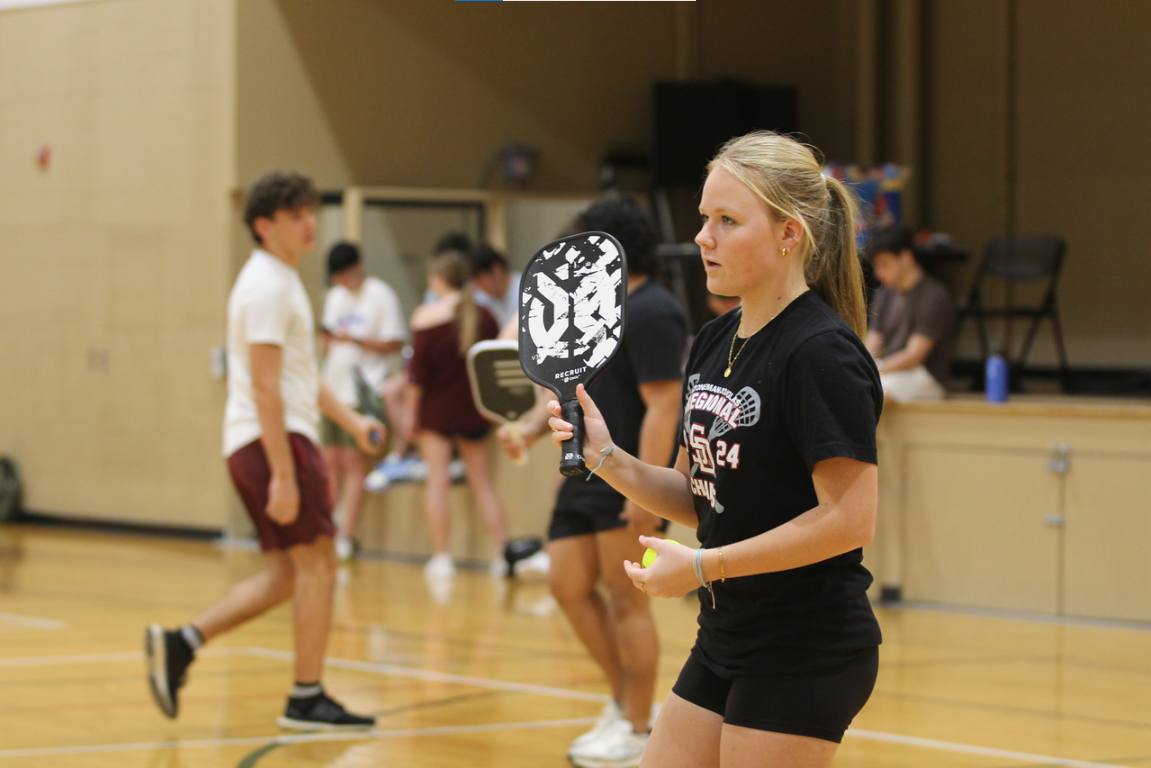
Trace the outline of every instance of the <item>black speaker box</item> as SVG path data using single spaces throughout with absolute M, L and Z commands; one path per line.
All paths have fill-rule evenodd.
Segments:
M 658 186 L 700 183 L 703 177 L 705 166 L 720 146 L 728 140 L 756 129 L 767 129 L 785 133 L 798 131 L 798 94 L 794 88 L 777 86 L 759 86 L 736 81 L 714 83 L 657 82 L 654 86 L 654 105 L 652 166 L 654 183 Z

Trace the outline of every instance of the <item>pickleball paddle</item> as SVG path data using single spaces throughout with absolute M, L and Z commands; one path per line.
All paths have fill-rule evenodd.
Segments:
M 359 409 L 363 414 L 375 419 L 386 427 L 388 423 L 380 398 L 367 381 L 362 371 L 358 365 L 352 365 L 351 372 Z M 372 444 L 377 447 L 381 444 L 383 436 L 374 428 L 369 435 Z
M 604 232 L 585 232 L 555 241 L 541 248 L 528 263 L 521 280 L 519 311 L 519 355 L 522 368 L 530 379 L 554 392 L 561 404 L 561 417 L 572 425 L 573 438 L 563 443 L 559 470 L 566 476 L 578 476 L 586 471 L 583 454 L 583 414 L 576 398 L 577 384 L 589 385 L 608 364 L 619 349 L 623 334 L 626 297 L 626 257 L 622 247 L 614 237 Z
M 536 399 L 534 386 L 524 373 L 519 360 L 518 343 L 513 340 L 486 340 L 475 343 L 469 350 L 466 358 L 468 375 L 474 402 L 480 413 L 496 423 L 509 425 L 513 430 L 517 426 L 516 422 L 534 407 Z M 522 453 L 514 462 L 521 465 L 527 462 L 527 455 Z

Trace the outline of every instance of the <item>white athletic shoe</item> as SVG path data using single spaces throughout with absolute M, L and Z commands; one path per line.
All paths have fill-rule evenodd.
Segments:
M 444 552 L 434 554 L 428 561 L 425 566 L 424 571 L 425 578 L 433 580 L 446 580 L 454 578 L 455 568 L 451 555 L 448 553 Z
M 490 562 L 488 571 L 491 577 L 497 579 L 502 579 L 508 576 L 508 566 L 506 558 L 501 554 L 497 554 Z
M 550 557 L 546 551 L 542 550 L 527 558 L 516 562 L 514 566 L 514 573 L 516 577 L 527 579 L 546 579 L 550 571 Z
M 449 474 L 451 482 L 455 483 L 464 482 L 466 479 L 465 465 L 461 459 L 453 459 L 449 465 Z
M 350 561 L 353 557 L 355 553 L 355 543 L 351 538 L 338 536 L 335 541 L 335 547 L 337 555 L 339 561 L 344 562 Z
M 426 578 L 425 584 L 428 594 L 433 603 L 437 605 L 446 605 L 450 602 L 453 586 L 454 579 L 430 578 Z
M 381 468 L 377 468 L 366 476 L 364 483 L 365 490 L 375 493 L 384 492 L 390 483 L 390 479 L 386 473 Z
M 394 480 L 404 480 L 410 482 L 421 482 L 426 479 L 427 471 L 426 463 L 418 455 L 410 455 L 400 459 L 394 470 L 395 474 Z
M 648 734 L 635 734 L 630 722 L 621 719 L 608 726 L 599 738 L 569 750 L 568 757 L 570 761 L 581 768 L 636 768 L 640 763 L 649 738 Z
M 575 749 L 597 740 L 602 737 L 609 727 L 617 722 L 622 721 L 622 712 L 613 699 L 605 705 L 597 721 L 591 730 L 577 737 L 571 744 L 569 748 L 569 754 Z

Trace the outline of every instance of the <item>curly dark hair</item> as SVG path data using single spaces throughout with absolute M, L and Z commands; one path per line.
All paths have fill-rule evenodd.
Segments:
M 656 228 L 651 216 L 636 199 L 623 195 L 611 195 L 593 204 L 577 216 L 574 223 L 575 232 L 588 231 L 601 231 L 613 235 L 624 248 L 629 273 L 648 276 L 656 275 L 660 266 L 656 254 Z
M 273 171 L 260 178 L 252 187 L 247 198 L 244 211 L 244 221 L 256 243 L 264 245 L 253 224 L 257 218 L 273 218 L 276 212 L 282 210 L 295 210 L 302 207 L 315 205 L 319 197 L 310 178 L 300 173 L 289 171 Z

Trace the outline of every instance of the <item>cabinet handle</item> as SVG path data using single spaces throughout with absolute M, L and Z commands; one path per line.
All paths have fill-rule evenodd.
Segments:
M 1057 443 L 1051 447 L 1050 459 L 1047 464 L 1047 469 L 1052 473 L 1058 475 L 1067 475 L 1070 469 L 1070 463 L 1072 448 L 1070 444 L 1066 443 Z
M 1044 517 L 1044 524 L 1049 527 L 1062 528 L 1065 522 L 1065 516 L 1058 514 L 1049 514 Z

